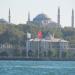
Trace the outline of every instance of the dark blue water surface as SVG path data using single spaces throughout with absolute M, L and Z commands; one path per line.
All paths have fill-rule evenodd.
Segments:
M 75 61 L 0 61 L 0 75 L 75 75 Z

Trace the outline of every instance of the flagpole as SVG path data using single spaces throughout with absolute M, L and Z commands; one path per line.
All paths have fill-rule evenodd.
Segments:
M 38 60 L 39 58 L 39 39 L 38 41 Z
M 28 37 L 27 39 L 27 50 L 26 55 L 28 59 Z
M 40 30 L 38 33 L 38 60 L 40 56 L 40 48 L 41 50 L 40 46 L 41 48 L 40 44 L 41 45 L 42 33 Z
M 26 54 L 27 58 L 29 57 L 28 53 L 30 52 L 28 52 L 29 50 L 28 46 L 29 48 L 29 42 L 28 44 L 30 37 L 31 39 L 31 34 L 27 32 L 27 46 L 26 50 L 27 48 L 26 52 L 27 50 Z

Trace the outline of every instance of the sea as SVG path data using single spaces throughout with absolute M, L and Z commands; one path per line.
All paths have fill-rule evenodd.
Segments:
M 8 60 L 10 61 L 3 60 L 5 61 L 0 60 L 0 75 L 75 75 L 75 61 L 20 61 L 14 60 L 16 61 Z

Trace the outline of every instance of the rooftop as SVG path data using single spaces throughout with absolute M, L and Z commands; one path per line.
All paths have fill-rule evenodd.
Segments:
M 42 41 L 53 42 L 69 42 L 66 40 L 58 38 L 48 39 L 42 39 L 34 38 L 36 39 L 31 39 L 28 41 Z

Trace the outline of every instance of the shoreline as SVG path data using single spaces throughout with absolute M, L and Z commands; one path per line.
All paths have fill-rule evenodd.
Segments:
M 14 60 L 14 61 L 18 60 L 23 61 L 75 61 L 75 58 L 25 58 L 21 57 L 11 58 L 6 57 L 8 58 L 0 58 L 0 60 Z

